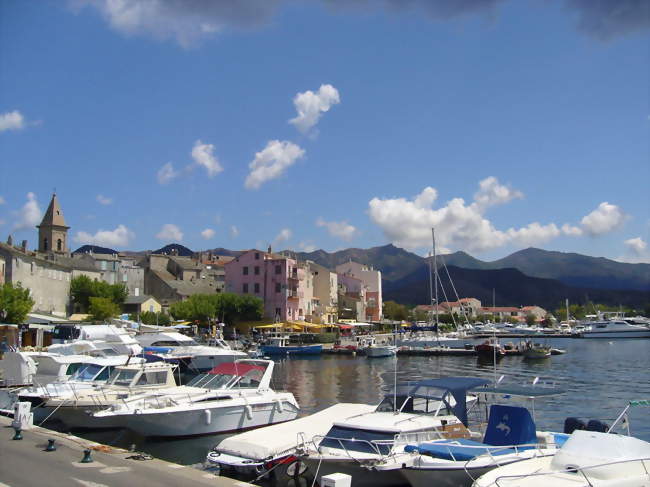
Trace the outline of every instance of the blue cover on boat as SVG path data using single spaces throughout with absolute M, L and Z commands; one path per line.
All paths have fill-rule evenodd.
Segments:
M 418 453 L 452 461 L 467 461 L 484 454 L 490 453 L 495 456 L 515 453 L 515 449 L 489 445 L 471 440 L 465 439 L 458 439 L 456 440 L 439 443 L 423 443 L 419 445 L 407 445 L 404 451 L 411 452 L 418 452 Z
M 491 405 L 488 424 L 484 438 L 484 443 L 491 445 L 501 445 L 503 446 L 512 445 L 537 444 L 536 430 L 536 426 L 528 410 L 523 407 L 500 405 Z

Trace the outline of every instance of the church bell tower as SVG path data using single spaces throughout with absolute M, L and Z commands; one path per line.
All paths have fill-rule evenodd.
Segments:
M 67 232 L 70 227 L 66 226 L 62 211 L 55 192 L 54 192 L 47 210 L 40 225 L 37 226 L 39 233 L 39 242 L 38 246 L 39 252 L 47 253 L 52 252 L 63 254 L 68 253 L 67 242 Z

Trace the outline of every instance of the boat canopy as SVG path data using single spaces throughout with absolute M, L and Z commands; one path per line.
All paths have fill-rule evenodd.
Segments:
M 522 397 L 532 399 L 563 394 L 567 392 L 566 390 L 554 388 L 511 385 L 506 386 L 488 387 L 480 389 L 476 392 L 501 396 L 506 399 L 512 397 Z
M 259 371 L 263 374 L 266 369 L 264 366 L 255 364 L 232 362 L 225 362 L 218 365 L 209 371 L 208 374 L 219 375 L 217 374 L 236 376 L 245 376 L 252 371 Z
M 468 390 L 489 384 L 489 380 L 472 377 L 454 376 L 424 380 L 414 383 L 409 395 L 413 397 L 435 397 L 440 395 L 438 391 L 443 390 L 442 400 L 445 404 L 464 425 L 467 425 L 467 418 L 466 397 Z M 452 406 L 448 400 L 448 393 L 454 398 L 455 404 Z

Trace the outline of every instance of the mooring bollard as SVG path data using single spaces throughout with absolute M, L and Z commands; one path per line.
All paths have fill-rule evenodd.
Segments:
M 48 452 L 55 451 L 56 451 L 55 440 L 56 439 L 48 439 L 48 444 L 44 451 Z
M 87 449 L 85 450 L 84 451 L 84 456 L 81 461 L 80 463 L 92 463 L 93 461 L 92 457 L 91 456 L 91 450 Z
M 21 431 L 21 429 L 17 428 L 15 428 L 15 433 L 12 439 L 13 440 L 22 440 L 23 438 Z

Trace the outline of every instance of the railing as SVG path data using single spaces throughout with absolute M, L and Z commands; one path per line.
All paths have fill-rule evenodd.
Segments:
M 575 466 L 568 466 L 562 470 L 517 475 L 501 476 L 496 478 L 494 482 L 498 487 L 500 486 L 499 481 L 505 481 L 535 477 L 550 476 L 560 474 L 579 474 L 583 476 L 589 487 L 590 486 L 598 485 L 592 482 L 587 473 L 587 470 L 618 465 L 628 464 L 632 463 L 639 462 L 645 473 L 645 476 L 650 479 L 647 462 L 650 464 L 650 457 L 645 458 L 621 460 L 583 467 Z

